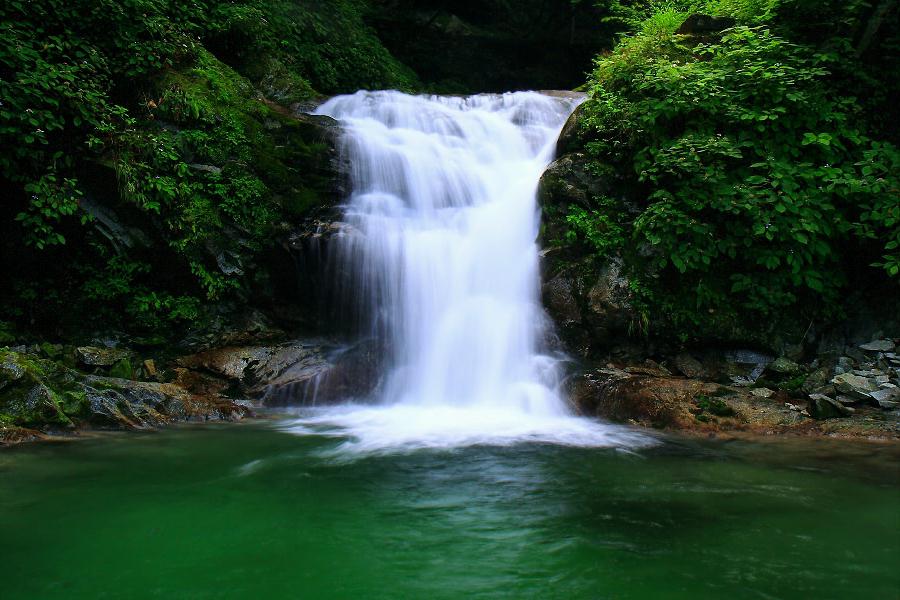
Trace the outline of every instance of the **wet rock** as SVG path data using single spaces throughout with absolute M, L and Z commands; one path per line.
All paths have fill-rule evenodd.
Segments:
M 576 286 L 572 279 L 561 276 L 556 276 L 545 283 L 542 289 L 545 307 L 554 317 L 556 324 L 562 327 L 581 324 L 581 311 L 576 298 Z
M 180 359 L 179 364 L 195 370 L 204 370 L 242 385 L 250 390 L 269 383 L 309 378 L 322 369 L 327 368 L 329 364 L 323 355 L 328 349 L 319 341 L 304 342 L 299 341 L 269 346 L 228 346 L 203 352 Z
M 203 352 L 180 359 L 179 363 L 184 367 L 197 371 L 209 373 L 228 380 L 244 394 L 269 406 L 302 405 L 314 402 L 329 402 L 341 399 L 358 398 L 368 395 L 378 379 L 382 355 L 369 341 L 348 347 L 321 340 L 302 340 L 270 346 L 226 347 Z
M 76 360 L 80 365 L 90 367 L 110 367 L 123 360 L 128 360 L 133 356 L 131 352 L 122 349 L 86 346 L 76 348 L 75 352 Z
M 876 340 L 865 344 L 861 344 L 859 348 L 868 352 L 892 352 L 896 347 L 894 342 L 888 339 L 882 339 L 880 340 Z
M 809 397 L 807 409 L 811 417 L 822 420 L 831 418 L 846 417 L 852 415 L 854 410 L 826 396 L 818 394 L 814 394 Z
M 594 271 L 592 278 L 581 274 L 574 269 L 567 269 L 549 277 L 542 286 L 542 295 L 545 308 L 559 327 L 559 333 L 572 349 L 587 354 L 590 348 L 602 348 L 623 337 L 629 325 L 636 318 L 631 303 L 632 296 L 629 283 L 622 273 L 622 262 L 617 259 L 610 259 L 605 265 Z
M 311 373 L 306 371 L 301 378 L 294 373 L 271 380 L 261 387 L 264 393 L 261 401 L 268 406 L 324 404 L 351 399 L 359 401 L 367 399 L 379 381 L 384 353 L 372 340 L 365 340 L 357 344 L 334 349 L 326 355 L 327 365 Z
M 583 117 L 584 109 L 585 104 L 581 104 L 573 112 L 564 124 L 557 142 L 556 155 L 560 157 L 578 149 L 580 145 L 579 138 L 580 121 Z

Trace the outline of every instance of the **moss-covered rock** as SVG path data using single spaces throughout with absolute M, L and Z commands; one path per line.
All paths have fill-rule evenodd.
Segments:
M 168 383 L 133 381 L 121 378 L 87 375 L 50 360 L 30 354 L 8 350 L 0 350 L 0 426 L 8 430 L 1 436 L 8 441 L 23 440 L 29 437 L 24 430 L 43 430 L 74 429 L 87 426 L 133 429 L 151 427 L 178 420 L 238 418 L 248 412 L 247 407 L 219 397 L 195 395 L 179 385 Z

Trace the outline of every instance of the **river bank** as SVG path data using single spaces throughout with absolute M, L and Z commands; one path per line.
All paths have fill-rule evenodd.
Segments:
M 232 344 L 164 359 L 129 348 L 34 346 L 0 350 L 0 391 L 6 417 L 0 428 L 0 443 L 7 445 L 39 440 L 73 437 L 92 430 L 149 430 L 180 422 L 238 421 L 288 406 L 326 405 L 367 396 L 377 384 L 380 370 L 379 351 L 367 344 L 345 345 L 334 339 L 309 339 Z M 842 355 L 822 355 L 801 363 L 752 352 L 685 352 L 659 359 L 628 360 L 611 356 L 609 362 L 593 368 L 572 368 L 566 383 L 572 407 L 579 414 L 650 430 L 706 436 L 815 437 L 900 442 L 900 412 L 897 408 L 899 366 L 892 340 L 882 339 L 846 349 Z

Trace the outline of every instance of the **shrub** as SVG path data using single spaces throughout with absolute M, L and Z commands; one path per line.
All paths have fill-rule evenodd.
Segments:
M 582 121 L 581 139 L 596 172 L 612 165 L 639 192 L 626 197 L 594 198 L 595 210 L 570 208 L 568 241 L 578 240 L 602 259 L 618 252 L 626 258 L 638 304 L 662 322 L 702 333 L 720 327 L 723 320 L 781 319 L 789 315 L 811 317 L 835 312 L 848 281 L 873 265 L 890 277 L 897 276 L 900 217 L 897 147 L 869 137 L 854 98 L 835 93 L 829 79 L 832 57 L 777 36 L 766 26 L 738 26 L 703 42 L 677 35 L 668 16 L 622 42 L 613 53 L 597 60 Z

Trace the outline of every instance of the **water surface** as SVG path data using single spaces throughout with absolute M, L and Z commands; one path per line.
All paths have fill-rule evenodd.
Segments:
M 259 423 L 181 428 L 149 434 L 115 434 L 76 442 L 26 445 L 0 453 L 0 596 L 7 600 L 23 598 L 424 598 L 896 598 L 900 592 L 900 490 L 897 450 L 887 446 L 805 441 L 761 443 L 661 439 L 657 445 L 631 449 L 570 447 L 535 443 L 371 455 L 342 452 L 340 438 L 292 434 L 282 423 Z

